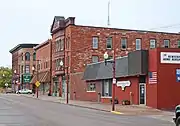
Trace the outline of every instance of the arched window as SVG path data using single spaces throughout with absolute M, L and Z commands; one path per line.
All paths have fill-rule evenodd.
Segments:
M 33 55 L 33 59 L 35 62 L 36 58 L 36 53 L 34 51 Z
M 27 52 L 25 54 L 25 59 L 26 61 L 30 61 L 30 54 L 31 53 Z

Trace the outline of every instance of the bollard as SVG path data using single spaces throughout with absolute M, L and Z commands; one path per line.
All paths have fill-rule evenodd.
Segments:
M 76 100 L 76 92 L 74 92 L 73 95 L 73 99 Z
M 132 96 L 133 95 L 131 91 L 130 94 L 130 105 L 134 104 L 133 103 Z
M 102 102 L 101 101 L 101 94 L 102 93 L 98 92 L 98 103 Z

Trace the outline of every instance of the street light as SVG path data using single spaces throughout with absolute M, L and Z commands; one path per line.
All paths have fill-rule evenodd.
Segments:
M 68 105 L 69 100 L 68 102 L 69 98 L 68 96 L 69 94 L 69 78 L 68 71 L 69 71 L 68 67 L 65 67 L 63 61 L 61 60 L 59 64 L 59 65 L 65 69 L 67 69 L 67 80 L 66 78 L 67 82 L 66 80 L 67 85 L 66 98 L 66 102 Z
M 32 66 L 32 71 L 34 72 L 35 71 L 37 75 L 36 74 L 37 78 L 37 82 L 39 80 L 39 76 L 38 73 L 39 73 L 37 69 L 36 71 L 34 66 Z M 38 91 L 39 89 L 37 85 L 36 87 L 36 93 L 37 91 L 36 95 L 37 93 L 37 99 L 38 97 Z
M 113 58 L 113 60 L 108 60 L 108 56 L 109 57 L 107 52 L 104 53 L 105 65 L 107 65 L 107 61 L 108 62 L 112 63 L 113 69 L 113 78 L 112 91 L 112 111 L 116 110 L 115 109 L 115 90 L 116 80 L 115 75 L 116 77 L 115 72 L 116 70 L 115 65 L 116 67 L 115 55 L 115 50 L 116 52 L 115 47 L 114 45 Z M 112 44 L 115 45 L 115 44 L 116 43 Z

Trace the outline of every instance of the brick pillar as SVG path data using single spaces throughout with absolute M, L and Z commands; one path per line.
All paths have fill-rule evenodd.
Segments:
M 59 97 L 62 97 L 62 76 L 59 76 Z

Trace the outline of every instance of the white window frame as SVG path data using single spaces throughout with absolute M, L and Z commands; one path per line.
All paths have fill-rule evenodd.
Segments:
M 106 49 L 112 49 L 112 48 L 113 44 L 112 46 L 113 41 L 112 37 L 108 37 L 106 41 Z M 111 46 L 111 48 L 108 48 L 108 44 L 112 45 Z
M 154 39 L 150 39 L 150 47 L 151 49 L 156 48 L 156 40 Z
M 25 73 L 30 73 L 30 65 L 25 65 Z M 28 68 L 28 69 L 27 70 L 27 68 Z
M 94 55 L 92 57 L 92 63 L 97 63 L 99 61 L 99 57 Z
M 89 83 L 87 84 L 87 92 L 96 92 L 96 84 L 95 83 Z M 91 87 L 93 85 L 94 87 L 93 88 Z M 94 88 L 94 89 L 93 89 Z
M 92 47 L 93 45 L 93 49 L 98 49 L 99 39 L 99 37 L 95 37 L 95 35 L 92 39 L 92 43 L 93 44 Z
M 166 39 L 163 41 L 165 49 L 166 47 L 167 46 L 169 46 L 167 48 L 171 47 L 170 46 L 170 40 Z M 166 44 L 167 41 L 168 43 L 168 45 L 167 45 Z
M 103 84 L 103 88 L 102 89 L 103 92 L 102 92 L 102 98 L 112 98 L 112 90 L 110 94 L 110 90 L 111 88 L 110 88 L 110 80 L 103 80 L 103 83 L 102 84 Z M 112 86 L 112 83 L 111 83 L 111 86 Z M 107 93 L 107 95 L 105 95 Z M 105 93 L 103 94 L 103 93 Z M 106 86 L 105 86 L 106 85 Z M 111 94 L 111 95 L 110 95 Z
M 141 41 L 143 41 L 139 38 L 137 38 L 136 40 L 136 44 L 135 47 L 136 45 L 136 50 L 141 50 Z
M 121 49 L 123 50 L 127 49 L 127 38 L 121 38 Z M 125 48 L 122 47 L 125 45 Z

